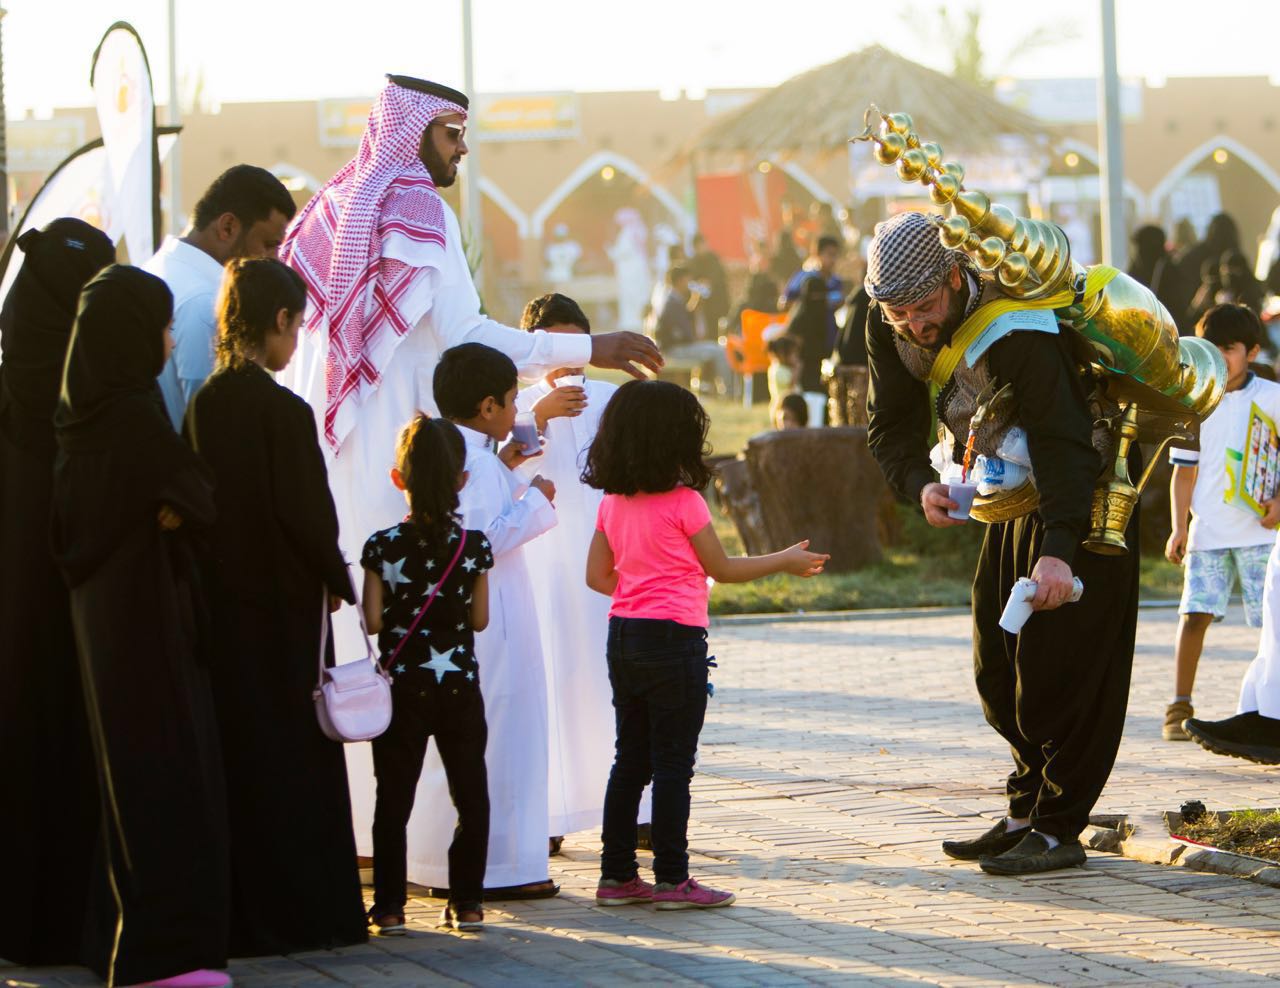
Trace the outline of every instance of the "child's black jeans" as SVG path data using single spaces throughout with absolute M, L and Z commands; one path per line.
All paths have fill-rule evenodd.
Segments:
M 678 884 L 688 878 L 687 829 L 690 806 L 689 786 L 707 703 L 708 666 L 706 629 L 666 620 L 611 617 L 607 653 L 616 724 L 616 754 L 605 797 L 603 821 L 602 879 L 627 881 L 637 876 L 636 823 L 642 790 L 653 779 L 651 840 L 654 856 L 655 881 Z
M 402 913 L 406 900 L 406 832 L 429 738 L 435 738 L 459 820 L 448 853 L 451 903 L 481 903 L 489 837 L 489 803 L 485 757 L 487 731 L 482 694 L 474 685 L 455 690 L 411 677 L 397 679 L 393 686 L 393 717 L 386 732 L 371 742 L 377 787 L 373 831 L 374 859 L 374 914 Z

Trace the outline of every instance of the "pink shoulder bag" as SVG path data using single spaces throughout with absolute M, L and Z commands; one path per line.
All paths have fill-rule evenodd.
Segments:
M 390 724 L 392 713 L 391 676 L 373 651 L 359 598 L 355 603 L 366 647 L 366 658 L 326 669 L 325 661 L 329 629 L 328 592 L 322 596 L 322 629 L 319 652 L 319 678 L 312 695 L 319 726 L 327 738 L 344 743 L 367 741 L 382 735 Z M 437 584 L 420 609 L 410 627 L 388 659 L 387 666 L 392 665 L 450 575 L 462 553 L 466 535 L 460 534 L 458 548 Z

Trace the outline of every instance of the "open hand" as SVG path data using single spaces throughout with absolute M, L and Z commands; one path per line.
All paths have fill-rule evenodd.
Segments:
M 532 407 L 539 431 L 545 430 L 548 421 L 555 418 L 579 416 L 587 406 L 587 398 L 585 388 L 578 386 L 565 386 L 556 388 L 543 397 Z
M 159 509 L 158 514 L 158 521 L 160 528 L 164 531 L 173 531 L 180 527 L 183 522 L 182 517 L 172 508 L 166 504 L 162 504 Z
M 783 571 L 804 578 L 808 578 L 822 573 L 826 562 L 830 559 L 830 554 L 818 553 L 808 551 L 809 540 L 804 540 L 783 551 Z
M 632 332 L 615 332 L 591 337 L 592 353 L 590 363 L 597 367 L 623 370 L 638 379 L 643 379 L 644 375 L 637 363 L 655 374 L 662 368 L 664 361 L 655 343 L 644 335 Z
M 949 527 L 965 524 L 964 520 L 951 518 L 946 512 L 959 508 L 958 504 L 950 498 L 948 485 L 936 482 L 925 485 L 921 491 L 921 504 L 926 521 L 933 527 Z

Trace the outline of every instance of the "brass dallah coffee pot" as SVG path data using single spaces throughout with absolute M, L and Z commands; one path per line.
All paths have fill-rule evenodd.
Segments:
M 865 130 L 850 141 L 873 141 L 876 160 L 894 166 L 903 182 L 924 184 L 934 204 L 951 208 L 951 216 L 936 219 L 942 245 L 966 253 L 985 280 L 997 284 L 1002 295 L 1035 308 L 1052 308 L 1084 341 L 1082 363 L 1116 413 L 1105 420 L 1114 440 L 1115 466 L 1104 473 L 1094 491 L 1090 531 L 1083 545 L 1094 552 L 1116 556 L 1127 551 L 1124 534 L 1138 497 L 1167 443 L 1194 435 L 1193 421 L 1202 420 L 1218 405 L 1227 380 L 1225 361 L 1216 347 L 1200 337 L 1180 337 L 1171 316 L 1151 291 L 1124 273 L 1096 265 L 1086 270 L 1072 259 L 1067 235 L 1053 223 L 1016 216 L 1008 207 L 991 202 L 985 193 L 965 188 L 963 166 L 944 160 L 941 146 L 919 140 L 909 114 L 883 113 L 872 103 L 864 117 Z M 971 515 L 982 522 L 1004 521 L 1035 509 L 1039 496 L 1024 487 L 1003 496 L 976 499 Z M 1127 458 L 1133 441 L 1159 444 L 1136 487 L 1130 479 Z

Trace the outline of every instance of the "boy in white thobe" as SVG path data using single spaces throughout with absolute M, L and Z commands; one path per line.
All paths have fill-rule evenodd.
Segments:
M 586 451 L 595 436 L 601 415 L 617 387 L 604 381 L 587 380 L 580 365 L 555 369 L 535 384 L 520 391 L 516 402 L 519 411 L 533 411 L 545 443 L 544 456 L 521 467 L 522 474 L 536 470 L 556 485 L 559 525 L 527 546 L 526 557 L 532 573 L 548 578 L 534 580 L 533 591 L 538 614 L 549 699 L 549 835 L 553 838 L 601 826 L 604 794 L 611 768 L 615 726 L 605 649 L 611 600 L 587 588 L 584 578 L 587 550 L 593 535 L 602 494 L 579 480 Z M 522 319 L 522 328 L 557 334 L 590 334 L 590 324 L 579 306 L 566 296 L 553 292 L 530 301 Z
M 503 354 L 481 344 L 465 344 L 445 352 L 434 374 L 434 392 L 440 411 L 457 424 L 465 440 L 467 480 L 459 496 L 464 528 L 483 532 L 490 542 L 495 562 L 489 574 L 490 616 L 489 626 L 474 637 L 488 732 L 486 755 L 490 802 L 490 842 L 485 882 L 486 898 L 529 898 L 552 894 L 558 889 L 548 881 L 547 840 L 547 720 L 546 691 L 537 619 L 523 545 L 555 526 L 554 486 L 538 476 L 528 481 L 516 475 L 492 448 L 509 435 L 516 411 L 516 366 Z M 437 890 L 448 887 L 447 850 L 456 821 L 442 764 L 433 748 L 426 757 L 417 798 L 419 808 L 408 831 L 408 877 Z

